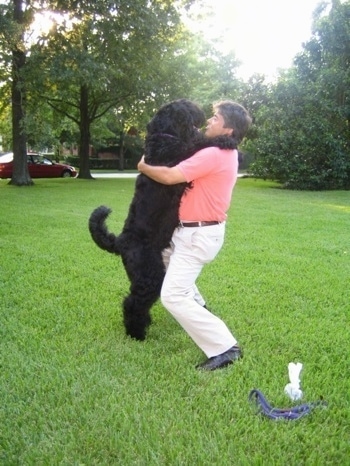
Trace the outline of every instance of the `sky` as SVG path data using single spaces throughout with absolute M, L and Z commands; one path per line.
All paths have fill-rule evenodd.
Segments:
M 302 50 L 302 44 L 311 38 L 312 14 L 320 0 L 205 0 L 205 2 L 212 5 L 215 12 L 206 23 L 200 26 L 200 30 L 205 31 L 206 36 L 211 38 L 224 33 L 223 51 L 234 50 L 237 59 L 243 63 L 237 73 L 239 77 L 246 79 L 254 73 L 261 73 L 272 79 L 276 75 L 279 68 L 289 68 L 292 64 L 294 56 Z M 199 28 L 198 21 L 192 28 Z

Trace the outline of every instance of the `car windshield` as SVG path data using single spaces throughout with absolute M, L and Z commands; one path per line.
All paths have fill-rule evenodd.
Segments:
M 53 164 L 51 160 L 39 154 L 35 153 L 30 153 L 29 152 L 28 157 L 32 157 L 34 163 L 39 164 L 51 165 Z
M 0 156 L 0 163 L 7 163 L 12 161 L 13 159 L 13 153 L 7 153 Z

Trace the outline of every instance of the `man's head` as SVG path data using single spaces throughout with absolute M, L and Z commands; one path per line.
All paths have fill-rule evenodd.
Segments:
M 213 137 L 223 135 L 233 136 L 239 144 L 247 132 L 251 124 L 252 120 L 245 108 L 236 102 L 226 100 L 213 104 L 214 116 L 208 120 L 208 124 L 205 133 L 206 137 Z

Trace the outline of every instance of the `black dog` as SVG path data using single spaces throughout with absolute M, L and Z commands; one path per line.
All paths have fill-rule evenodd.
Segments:
M 99 247 L 117 255 L 121 255 L 130 283 L 130 293 L 124 300 L 123 307 L 124 323 L 127 335 L 138 340 L 145 340 L 146 331 L 151 322 L 150 309 L 159 296 L 165 272 L 161 251 L 169 245 L 174 230 L 178 225 L 178 210 L 181 198 L 185 190 L 190 188 L 190 184 L 184 183 L 170 186 L 157 183 L 141 173 L 136 180 L 135 191 L 123 229 L 119 236 L 109 232 L 106 226 L 105 221 L 111 211 L 108 207 L 101 206 L 94 210 L 89 219 L 89 228 L 92 238 Z M 202 148 L 215 145 L 227 149 L 237 148 L 237 143 L 233 138 L 224 136 L 211 139 L 204 138 L 197 129 L 205 123 L 204 113 L 193 103 L 184 98 L 165 105 L 159 110 L 147 126 L 147 133 L 145 141 L 145 160 L 147 164 L 172 166 L 189 157 Z

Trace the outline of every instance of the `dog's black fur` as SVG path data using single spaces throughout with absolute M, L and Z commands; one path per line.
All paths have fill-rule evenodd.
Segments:
M 169 245 L 174 230 L 178 224 L 178 210 L 181 198 L 185 190 L 191 188 L 190 184 L 184 183 L 169 186 L 157 183 L 141 173 L 136 180 L 135 191 L 122 232 L 118 236 L 108 231 L 105 221 L 112 210 L 102 205 L 92 212 L 89 221 L 89 228 L 92 238 L 99 247 L 121 257 L 130 282 L 130 293 L 124 300 L 123 307 L 124 323 L 127 335 L 138 340 L 145 340 L 146 331 L 151 322 L 150 309 L 159 296 L 165 272 L 161 251 Z M 145 141 L 145 162 L 154 165 L 173 166 L 193 155 L 196 151 L 209 146 L 217 146 L 224 149 L 232 149 L 238 147 L 235 138 L 225 136 L 209 139 L 200 134 L 197 128 L 203 125 L 205 120 L 204 113 L 193 103 L 184 98 L 165 105 L 159 110 L 147 126 L 147 133 Z

